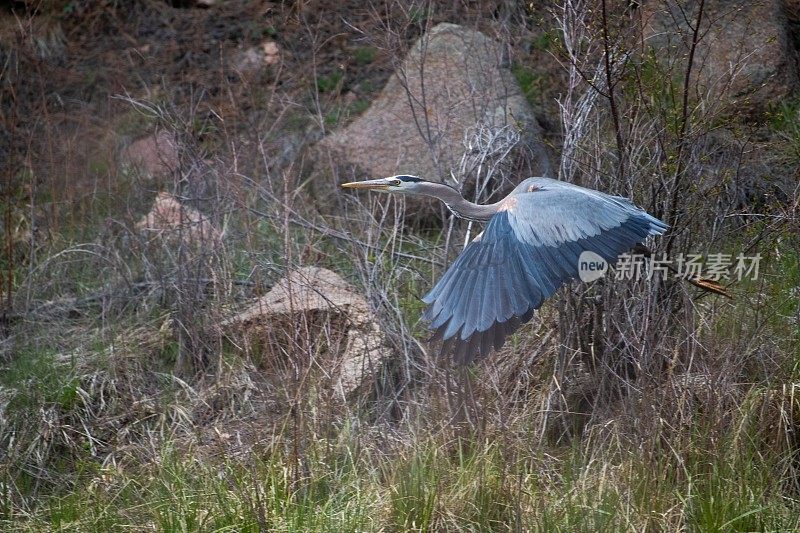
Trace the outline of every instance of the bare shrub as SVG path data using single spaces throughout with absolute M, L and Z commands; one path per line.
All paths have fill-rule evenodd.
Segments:
M 734 288 L 738 300 L 720 303 L 670 279 L 610 280 L 564 288 L 492 358 L 471 368 L 456 368 L 429 349 L 419 301 L 478 228 L 444 215 L 425 225 L 406 225 L 404 198 L 335 194 L 343 172 L 310 150 L 310 145 L 350 116 L 348 90 L 362 98 L 375 95 L 348 82 L 356 60 L 327 61 L 326 49 L 349 37 L 377 50 L 372 82 L 384 80 L 424 29 L 453 18 L 499 38 L 507 48 L 539 22 L 530 3 L 394 2 L 358 13 L 363 24 L 330 16 L 313 2 L 253 7 L 253 24 L 280 13 L 280 60 L 265 71 L 237 72 L 237 53 L 264 40 L 263 32 L 239 48 L 205 52 L 190 82 L 160 86 L 145 74 L 143 47 L 125 44 L 144 86 L 107 102 L 109 117 L 87 104 L 76 117 L 60 111 L 60 92 L 36 86 L 45 67 L 11 55 L 12 72 L 34 72 L 30 79 L 3 80 L 3 103 L 9 102 L 10 161 L 14 208 L 3 211 L 5 245 L 26 249 L 3 264 L 2 377 L 0 388 L 0 520 L 41 525 L 44 496 L 69 491 L 102 504 L 101 517 L 128 496 L 123 523 L 158 524 L 159 512 L 169 517 L 175 480 L 190 479 L 185 495 L 208 516 L 219 513 L 264 529 L 277 525 L 302 529 L 316 516 L 333 516 L 330 529 L 344 529 L 340 500 L 353 501 L 368 516 L 350 528 L 511 529 L 677 529 L 695 526 L 703 484 L 718 480 L 722 491 L 742 486 L 744 507 L 717 524 L 724 530 L 766 499 L 784 513 L 797 491 L 796 301 L 797 185 L 763 183 L 772 161 L 788 168 L 795 162 L 792 129 L 782 132 L 780 153 L 755 161 L 774 142 L 750 124 L 728 129 L 718 101 L 695 86 L 688 56 L 666 52 L 655 58 L 637 39 L 637 11 L 627 2 L 568 0 L 542 19 L 560 32 L 546 52 L 558 57 L 565 70 L 561 109 L 559 178 L 631 198 L 672 225 L 670 236 L 652 242 L 654 252 L 763 251 L 771 263 L 765 277 Z M 385 334 L 380 366 L 346 399 L 329 384 L 337 372 L 326 352 L 342 355 L 352 327 L 341 312 L 286 313 L 255 335 L 220 335 L 218 326 L 248 303 L 270 293 L 287 273 L 312 266 L 333 270 L 365 298 L 360 326 L 378 323 Z M 514 125 L 484 122 L 467 129 L 449 181 L 475 202 L 491 201 L 525 176 L 514 150 L 527 149 Z M 131 128 L 133 138 L 158 129 L 175 140 L 177 159 L 159 178 L 118 167 L 106 121 Z M 236 20 L 239 3 L 225 3 L 213 14 L 189 13 L 180 23 L 202 29 L 206 21 Z M 158 197 L 167 201 L 171 222 L 147 214 Z M 193 66 L 191 53 L 177 66 L 170 48 L 169 72 Z M 94 25 L 118 20 L 109 12 L 95 12 Z M 286 516 L 299 508 L 308 514 L 293 522 Z M 731 472 L 716 478 L 713 470 L 727 465 Z M 151 3 L 136 8 L 152 14 Z
M 742 228 L 730 215 L 742 207 L 742 191 L 751 176 L 732 178 L 724 172 L 709 172 L 710 145 L 719 141 L 718 126 L 726 110 L 719 99 L 696 90 L 694 53 L 704 33 L 690 30 L 702 22 L 703 2 L 685 13 L 689 22 L 688 55 L 674 56 L 662 49 L 657 59 L 651 51 L 636 48 L 631 22 L 636 22 L 636 11 L 620 16 L 623 11 L 615 2 L 608 2 L 608 9 L 616 9 L 613 21 L 605 15 L 606 1 L 600 14 L 581 1 L 565 3 L 555 14 L 562 28 L 565 63 L 570 72 L 568 90 L 560 105 L 566 134 L 562 149 L 561 178 L 625 195 L 672 225 L 667 238 L 656 242 L 656 253 L 683 254 L 699 249 L 707 252 L 722 244 L 720 238 Z M 707 323 L 722 315 L 724 304 L 690 294 L 685 286 L 655 277 L 651 280 L 609 282 L 568 291 L 559 304 L 559 353 L 556 365 L 558 376 L 577 365 L 589 373 L 590 389 L 582 392 L 588 404 L 586 423 L 598 424 L 620 412 L 634 413 L 637 422 L 623 432 L 650 440 L 662 430 L 643 422 L 654 416 L 661 419 L 674 412 L 674 400 L 657 407 L 637 399 L 667 385 L 671 375 L 690 376 L 702 371 L 712 383 L 729 383 L 747 379 L 738 366 L 725 360 L 737 353 L 734 346 L 714 336 Z M 747 163 L 746 150 L 731 142 L 724 156 L 726 168 L 743 168 Z M 715 431 L 723 431 L 732 420 L 724 415 L 736 403 L 728 402 L 708 418 Z M 670 94 L 655 95 L 660 83 L 673 84 Z M 731 191 L 708 202 L 710 191 Z M 742 334 L 756 338 L 762 334 L 754 330 Z M 737 362 L 749 356 L 736 354 Z

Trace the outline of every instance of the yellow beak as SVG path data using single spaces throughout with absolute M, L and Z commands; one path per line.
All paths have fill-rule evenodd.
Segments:
M 341 184 L 341 188 L 356 189 L 381 190 L 385 190 L 389 189 L 389 184 L 386 179 L 378 179 L 374 180 L 370 180 L 358 182 L 352 182 Z

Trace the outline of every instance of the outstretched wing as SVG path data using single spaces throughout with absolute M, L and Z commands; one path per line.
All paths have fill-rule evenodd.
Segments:
M 483 233 L 472 241 L 423 300 L 429 306 L 423 316 L 435 332 L 432 341 L 443 341 L 442 355 L 453 350 L 456 363 L 466 364 L 502 346 L 506 337 L 531 318 L 534 311 L 561 286 L 578 275 L 579 255 L 587 250 L 598 254 L 611 264 L 650 235 L 662 234 L 668 226 L 625 199 L 551 180 L 543 180 L 545 184 L 529 188 L 533 192 L 515 192 L 504 201 L 504 208 L 491 218 Z

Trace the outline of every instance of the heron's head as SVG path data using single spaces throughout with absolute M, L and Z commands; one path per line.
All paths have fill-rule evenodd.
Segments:
M 359 189 L 364 189 L 377 192 L 413 194 L 420 193 L 420 186 L 428 182 L 418 177 L 409 175 L 399 175 L 385 178 L 355 182 L 345 183 L 341 185 L 342 188 Z

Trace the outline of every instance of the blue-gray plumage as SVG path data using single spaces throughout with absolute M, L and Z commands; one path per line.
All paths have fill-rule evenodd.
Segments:
M 660 235 L 667 229 L 666 225 L 626 199 L 552 179 L 538 177 L 524 180 L 506 198 L 494 204 L 478 205 L 465 200 L 457 190 L 443 184 L 429 182 L 413 176 L 395 176 L 388 178 L 343 184 L 347 188 L 426 195 L 441 199 L 453 213 L 462 218 L 488 222 L 484 231 L 469 243 L 457 259 L 423 300 L 429 306 L 422 317 L 434 332 L 432 340 L 442 341 L 442 354 L 453 352 L 456 363 L 468 363 L 502 346 L 506 337 L 531 318 L 534 312 L 563 285 L 578 276 L 579 256 L 585 251 L 595 252 L 612 265 L 619 255 L 629 251 L 652 235 Z
M 456 362 L 468 362 L 478 355 L 486 356 L 492 346 L 496 349 L 502 345 L 506 336 L 531 318 L 533 312 L 563 284 L 578 276 L 579 255 L 586 250 L 594 252 L 613 264 L 619 255 L 630 250 L 649 236 L 663 233 L 667 226 L 625 199 L 545 178 L 530 178 L 519 185 L 505 201 L 507 206 L 492 216 L 482 235 L 471 242 L 435 286 L 422 300 L 429 306 L 423 317 L 435 332 L 434 339 L 444 341 L 447 350 L 453 348 Z

